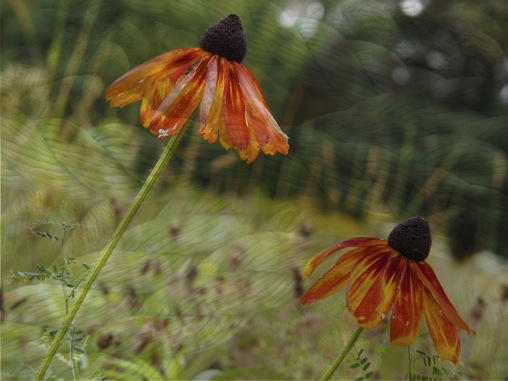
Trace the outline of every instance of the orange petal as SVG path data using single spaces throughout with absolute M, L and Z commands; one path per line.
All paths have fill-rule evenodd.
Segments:
M 411 271 L 414 271 L 418 276 L 425 287 L 430 291 L 448 319 L 459 328 L 465 330 L 469 333 L 472 332 L 468 326 L 460 317 L 446 295 L 430 265 L 425 262 L 418 262 L 410 261 Z
M 337 251 L 347 247 L 368 247 L 373 245 L 386 243 L 386 241 L 378 238 L 368 237 L 357 237 L 339 243 L 332 246 L 313 256 L 306 265 L 304 271 L 303 278 L 307 279 L 322 262 L 329 256 Z M 345 254 L 342 258 L 350 254 L 351 252 Z
M 249 143 L 247 147 L 243 150 L 238 150 L 240 157 L 244 160 L 246 160 L 247 164 L 249 164 L 253 162 L 257 157 L 259 153 L 260 149 L 260 147 L 255 135 L 253 129 L 249 127 Z
M 402 278 L 400 283 L 400 287 L 395 298 L 392 310 L 390 324 L 390 341 L 392 345 L 407 346 L 412 343 L 420 331 L 424 316 L 423 295 L 424 288 L 418 276 L 412 271 L 408 261 L 405 257 L 401 257 L 405 267 L 400 270 L 402 273 Z
M 149 127 L 156 137 L 161 139 L 171 136 L 179 130 L 183 125 L 189 121 L 192 115 L 197 108 L 202 98 L 205 86 L 205 81 L 207 69 L 207 65 L 211 55 L 210 55 L 194 66 L 190 73 L 184 76 L 180 77 L 171 93 L 166 97 L 152 117 Z
M 365 248 L 358 248 L 348 252 L 339 258 L 333 267 L 327 272 L 313 285 L 309 289 L 303 296 L 301 300 L 301 305 L 307 305 L 317 300 L 322 299 L 338 291 L 345 286 L 349 277 L 351 271 L 359 260 L 365 255 Z
M 128 104 L 142 99 L 156 80 L 163 81 L 168 81 L 173 85 L 180 76 L 188 70 L 188 68 L 197 62 L 203 54 L 203 50 L 199 48 L 186 48 L 179 49 L 162 54 L 148 61 L 137 66 L 113 82 L 107 89 L 105 93 L 105 97 L 110 103 L 110 107 L 123 107 Z
M 460 356 L 460 343 L 457 326 L 452 321 L 447 318 L 447 314 L 443 310 L 433 295 L 428 289 L 423 289 L 425 311 L 427 323 L 432 338 L 437 351 L 442 360 L 451 360 L 454 364 L 458 363 Z
M 253 130 L 257 141 L 264 153 L 273 155 L 277 152 L 287 154 L 289 148 L 287 136 L 282 131 L 273 117 L 269 110 L 261 90 L 255 78 L 249 70 L 242 65 L 235 62 L 233 65 L 237 74 L 239 83 L 243 94 L 246 107 L 246 116 L 249 128 Z
M 216 141 L 219 130 L 224 128 L 224 120 L 221 114 L 225 91 L 228 86 L 229 76 L 227 60 L 219 56 L 213 56 L 209 61 L 205 88 L 201 104 L 200 121 L 200 127 L 199 134 L 211 144 Z
M 241 151 L 245 150 L 249 143 L 249 133 L 245 116 L 245 105 L 242 92 L 239 85 L 237 76 L 231 63 L 229 65 L 229 76 L 228 91 L 226 92 L 222 111 L 225 122 L 225 131 L 221 133 L 221 143 L 223 138 L 225 142 L 225 148 L 229 148 L 229 144 Z
M 161 81 L 155 81 L 153 85 L 146 89 L 140 110 L 140 116 L 141 122 L 144 127 L 149 127 L 152 118 L 154 114 L 160 106 L 162 102 L 173 89 L 173 84 L 167 80 Z
M 398 290 L 398 286 L 402 277 L 404 276 L 404 272 L 407 260 L 395 251 L 393 251 L 389 254 L 384 254 L 388 256 L 386 264 L 356 307 L 352 303 L 354 296 L 352 291 L 353 283 L 353 279 L 356 269 L 352 272 L 350 280 L 351 285 L 346 295 L 350 308 L 354 308 L 354 315 L 358 320 L 362 327 L 369 328 L 373 328 L 377 326 L 384 320 L 386 315 L 392 306 Z M 351 298 L 351 303 L 348 299 Z
M 399 267 L 404 263 L 400 259 L 401 255 L 386 245 L 382 245 L 372 247 L 368 249 L 368 256 L 364 256 L 356 265 L 351 272 L 348 287 L 346 293 L 347 306 L 360 325 L 365 328 L 373 328 L 379 325 L 384 319 L 386 313 L 392 305 L 401 273 Z

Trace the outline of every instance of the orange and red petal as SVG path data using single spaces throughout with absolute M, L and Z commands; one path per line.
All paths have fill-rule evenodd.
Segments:
M 287 136 L 282 131 L 273 117 L 269 110 L 261 90 L 255 78 L 246 67 L 238 63 L 233 63 L 234 70 L 238 78 L 238 82 L 244 97 L 246 108 L 246 116 L 249 127 L 253 132 L 259 146 L 265 154 L 274 154 L 278 152 L 282 154 L 287 154 L 289 148 Z
M 346 285 L 352 270 L 361 259 L 366 257 L 369 258 L 376 254 L 376 248 L 384 250 L 387 246 L 382 242 L 386 241 L 375 238 L 366 238 L 360 237 L 343 242 L 318 254 L 317 257 L 324 253 L 329 255 L 329 251 L 335 251 L 344 247 L 361 246 L 344 254 L 339 258 L 331 269 L 326 273 L 313 285 L 309 289 L 302 298 L 301 303 L 306 305 L 317 300 L 325 298 L 338 291 Z M 323 260 L 322 256 L 320 259 Z
M 245 115 L 245 104 L 243 94 L 239 85 L 237 76 L 232 63 L 229 63 L 229 85 L 225 95 L 222 112 L 225 122 L 225 131 L 226 136 L 223 136 L 227 145 L 230 145 L 236 148 L 240 151 L 244 151 L 248 147 L 250 136 Z
M 403 267 L 404 263 L 399 253 L 386 245 L 374 246 L 368 249 L 368 255 L 364 256 L 355 266 L 351 272 L 346 293 L 347 306 L 360 325 L 365 328 L 373 328 L 379 325 L 384 319 L 393 302 Z
M 358 261 L 365 255 L 364 248 L 357 248 L 346 253 L 338 259 L 334 266 L 323 275 L 316 283 L 311 286 L 303 296 L 301 300 L 301 305 L 306 305 L 318 300 L 322 299 L 338 291 L 346 285 L 350 275 L 350 273 Z
M 160 106 L 162 102 L 173 89 L 173 85 L 170 81 L 164 80 L 166 81 L 156 81 L 151 87 L 147 88 L 143 98 L 142 103 L 140 109 L 140 118 L 141 122 L 144 127 L 149 127 L 152 118 L 154 114 Z
M 242 65 L 234 62 L 233 67 L 237 74 L 239 85 L 245 98 L 246 110 L 247 111 L 246 115 L 249 120 L 249 125 L 255 132 L 256 139 L 257 139 L 260 146 L 265 146 L 268 142 L 270 138 L 270 129 L 273 129 L 273 125 L 270 125 L 273 119 L 270 113 L 270 118 L 267 118 L 267 108 L 266 103 L 257 82 L 248 70 Z M 275 123 L 275 128 L 279 129 L 278 125 Z
M 163 101 L 151 119 L 149 126 L 152 132 L 160 139 L 166 138 L 173 135 L 189 121 L 192 115 L 199 105 L 203 96 L 207 71 L 207 65 L 211 55 L 209 55 L 196 64 L 189 73 L 181 77 L 176 83 L 174 88 L 170 93 Z
M 251 129 L 249 125 L 249 141 L 248 145 L 244 150 L 240 150 L 238 151 L 241 158 L 247 162 L 247 164 L 249 164 L 253 162 L 257 157 L 259 153 L 260 149 L 260 147 L 254 132 L 252 128 Z
M 312 257 L 306 265 L 304 271 L 303 278 L 307 279 L 322 262 L 329 256 L 337 251 L 347 247 L 368 247 L 373 245 L 382 244 L 386 244 L 386 241 L 378 238 L 370 237 L 357 237 L 336 244 L 332 246 L 325 249 Z M 340 260 L 344 259 L 353 252 L 349 252 L 340 258 Z
M 204 52 L 201 48 L 184 48 L 165 53 L 137 66 L 116 80 L 106 89 L 105 96 L 110 103 L 110 107 L 123 107 L 128 104 L 143 99 L 155 81 L 168 81 L 172 84 L 194 64 L 199 61 Z
M 417 274 L 420 280 L 426 288 L 426 289 L 430 291 L 446 316 L 452 323 L 460 329 L 466 330 L 468 333 L 472 332 L 466 323 L 462 320 L 446 295 L 433 270 L 426 262 L 418 262 L 410 261 L 411 270 Z
M 459 360 L 460 356 L 460 349 L 459 330 L 455 323 L 448 319 L 446 314 L 432 294 L 428 289 L 424 289 L 423 292 L 425 312 L 428 327 L 436 349 L 439 355 L 442 360 L 449 360 L 456 364 Z
M 403 257 L 401 258 L 405 265 L 405 269 L 400 269 L 403 273 L 400 284 L 400 287 L 396 295 L 392 308 L 390 323 L 390 341 L 392 345 L 408 346 L 413 342 L 420 331 L 424 316 L 423 293 L 424 287 L 416 273 L 410 269 L 410 261 Z
M 207 71 L 205 88 L 201 104 L 200 119 L 200 128 L 198 134 L 211 143 L 213 143 L 217 140 L 218 132 L 224 128 L 224 119 L 222 115 L 222 108 L 224 97 L 226 90 L 229 86 L 229 70 L 226 58 L 218 56 L 213 56 L 208 63 L 208 71 Z

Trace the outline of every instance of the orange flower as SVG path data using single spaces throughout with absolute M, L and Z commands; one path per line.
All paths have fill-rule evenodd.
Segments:
M 369 237 L 352 238 L 324 250 L 313 257 L 305 267 L 304 278 L 309 277 L 320 263 L 333 253 L 347 247 L 357 247 L 339 258 L 333 267 L 320 278 L 303 296 L 301 302 L 305 305 L 333 294 L 346 286 L 346 299 L 349 310 L 363 328 L 375 328 L 385 319 L 385 315 L 391 310 L 390 327 L 390 340 L 392 345 L 408 346 L 414 341 L 420 330 L 425 315 L 431 336 L 441 359 L 457 363 L 460 355 L 459 329 L 471 332 L 468 326 L 460 317 L 447 297 L 431 267 L 424 261 L 430 252 L 431 238 L 429 226 L 426 220 L 421 217 L 415 217 L 398 225 L 390 234 L 387 240 Z
M 163 139 L 173 135 L 187 123 L 197 108 L 201 103 L 199 135 L 211 143 L 215 142 L 218 136 L 223 147 L 227 149 L 233 147 L 237 149 L 241 157 L 249 163 L 253 162 L 261 149 L 264 153 L 273 155 L 277 152 L 287 155 L 288 149 L 287 136 L 283 133 L 271 114 L 257 81 L 248 69 L 240 64 L 246 53 L 247 43 L 239 17 L 232 14 L 207 30 L 203 36 L 199 47 L 177 49 L 158 56 L 134 68 L 125 74 L 108 87 L 105 96 L 111 107 L 123 107 L 127 104 L 141 100 L 140 118 L 143 126 L 149 128 L 157 138 Z

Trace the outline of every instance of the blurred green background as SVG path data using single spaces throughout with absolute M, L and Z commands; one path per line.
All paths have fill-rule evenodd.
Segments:
M 464 339 L 463 364 L 456 372 L 470 378 L 495 379 L 507 378 L 506 323 L 506 275 L 508 208 L 508 5 L 505 0 L 467 1 L 252 1 L 72 0 L 50 1 L 10 0 L 1 2 L 2 254 L 2 379 L 30 379 L 45 350 L 42 334 L 47 327 L 58 327 L 65 310 L 60 282 L 36 279 L 37 263 L 49 267 L 62 263 L 63 257 L 77 257 L 71 276 L 76 281 L 84 275 L 83 263 L 93 263 L 167 142 L 157 140 L 139 124 L 139 104 L 111 110 L 102 95 L 109 84 L 131 68 L 165 51 L 197 45 L 204 30 L 229 14 L 240 15 L 249 42 L 245 64 L 257 77 L 274 117 L 291 139 L 289 155 L 261 156 L 250 166 L 239 160 L 237 153 L 199 139 L 195 122 L 114 255 L 77 322 L 86 341 L 80 364 L 82 378 L 184 378 L 314 379 L 334 357 L 356 325 L 343 307 L 343 293 L 302 312 L 296 299 L 302 289 L 300 270 L 312 254 L 339 240 L 358 235 L 385 236 L 396 223 L 421 213 L 429 220 L 436 241 L 430 260 L 465 320 L 478 322 L 477 337 Z M 387 326 L 383 326 L 362 341 L 376 367 L 375 379 L 403 378 L 407 369 L 398 365 L 407 355 L 405 349 L 388 347 Z M 62 347 L 62 355 L 53 362 L 53 377 L 72 378 L 68 349 Z M 336 377 L 353 379 L 359 376 L 346 366 Z M 56 223 L 64 222 L 80 225 L 67 233 Z M 429 335 L 424 335 L 419 346 L 431 350 Z M 40 236 L 65 238 L 64 244 Z

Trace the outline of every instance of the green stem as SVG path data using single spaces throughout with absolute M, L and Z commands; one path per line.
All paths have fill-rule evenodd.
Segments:
M 164 150 L 158 161 L 121 221 L 108 244 L 90 271 L 70 310 L 65 317 L 63 324 L 53 340 L 44 359 L 33 380 L 42 380 L 48 368 L 60 345 L 84 300 L 91 287 L 124 233 L 142 203 L 164 168 L 170 159 L 183 136 L 189 123 L 186 123 L 172 138 Z
M 346 356 L 354 345 L 363 330 L 362 326 L 358 328 L 350 339 L 346 346 L 328 369 L 324 375 L 320 379 L 320 381 L 325 381 L 329 380 L 338 367 L 340 366 Z

